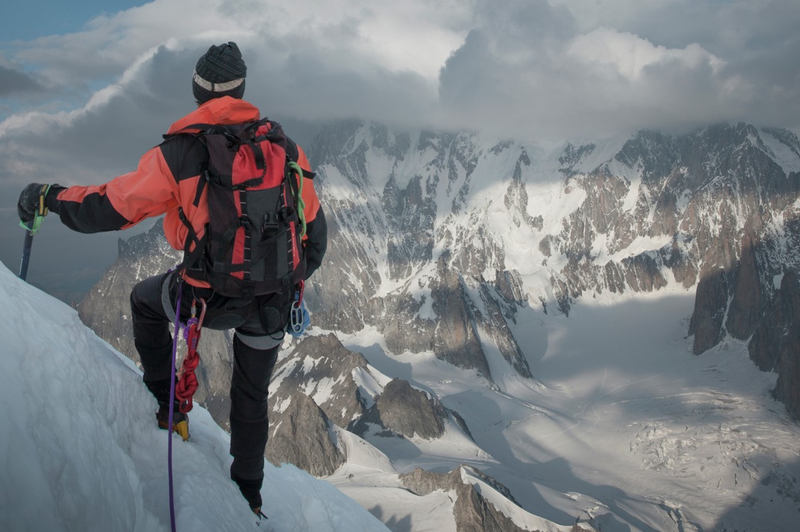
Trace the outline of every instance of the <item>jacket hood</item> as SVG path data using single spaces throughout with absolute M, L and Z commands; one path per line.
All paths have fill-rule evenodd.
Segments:
M 215 98 L 201 105 L 195 110 L 172 124 L 168 131 L 169 135 L 185 128 L 190 125 L 199 123 L 227 125 L 258 120 L 260 116 L 260 110 L 253 105 L 243 100 L 225 96 L 226 97 Z

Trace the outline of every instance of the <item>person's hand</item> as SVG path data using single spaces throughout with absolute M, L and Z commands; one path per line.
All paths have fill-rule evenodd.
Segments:
M 21 193 L 18 202 L 18 214 L 22 223 L 29 227 L 31 227 L 37 215 L 44 216 L 48 213 L 44 203 L 45 197 L 50 186 L 36 183 L 30 183 Z

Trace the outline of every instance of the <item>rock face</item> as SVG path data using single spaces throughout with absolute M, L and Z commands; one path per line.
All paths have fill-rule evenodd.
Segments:
M 408 382 L 400 379 L 394 379 L 386 385 L 374 404 L 365 414 L 354 428 L 357 433 L 364 433 L 367 429 L 367 425 L 372 424 L 387 429 L 393 433 L 408 437 L 418 437 L 426 439 L 440 438 L 444 433 L 444 420 L 447 416 L 447 411 L 437 400 L 429 396 L 424 392 L 412 388 Z
M 362 435 L 369 431 L 382 435 L 434 439 L 444 435 L 446 421 L 450 420 L 468 436 L 469 432 L 460 416 L 442 406 L 438 399 L 411 387 L 407 381 L 389 378 L 370 366 L 362 355 L 347 350 L 333 334 L 306 338 L 277 364 L 273 377 L 269 402 L 271 435 L 267 448 L 267 456 L 273 463 L 290 462 L 316 475 L 322 476 L 332 474 L 341 463 L 334 456 L 346 457 L 332 430 L 323 431 L 321 417 L 325 422 Z M 307 453 L 308 440 L 294 433 L 301 424 L 314 431 L 315 435 L 322 440 L 316 444 L 314 453 Z
M 271 419 L 269 441 L 266 451 L 266 458 L 274 464 L 291 463 L 315 476 L 326 476 L 331 474 L 345 462 L 345 455 L 339 448 L 337 439 L 330 420 L 311 398 L 301 392 L 296 392 L 287 399 L 288 404 L 277 420 Z
M 779 288 L 775 293 L 772 306 L 759 322 L 749 346 L 750 355 L 761 370 L 768 371 L 775 371 L 779 374 L 775 392 L 776 398 L 786 404 L 795 419 L 800 419 L 800 344 L 800 281 L 796 273 L 790 272 L 783 276 Z
M 310 337 L 298 343 L 289 355 L 278 362 L 274 371 L 270 391 L 270 409 L 279 420 L 286 403 L 299 391 L 308 396 L 323 410 L 331 421 L 342 428 L 350 428 L 366 411 L 366 403 L 372 399 L 356 380 L 374 382 L 373 389 L 380 386 L 376 380 L 385 378 L 368 367 L 367 362 L 362 355 L 347 350 L 332 333 L 324 336 Z
M 516 525 L 506 516 L 484 498 L 476 487 L 463 479 L 465 469 L 479 475 L 510 495 L 506 489 L 496 481 L 472 468 L 462 465 L 446 474 L 428 472 L 418 468 L 411 473 L 401 475 L 401 483 L 414 494 L 425 495 L 437 490 L 455 492 L 455 502 L 453 511 L 456 522 L 456 531 L 461 532 L 479 532 L 483 531 L 510 532 L 520 532 L 524 530 Z
M 462 465 L 445 474 L 430 472 L 418 468 L 410 473 L 400 475 L 401 483 L 412 493 L 423 496 L 438 490 L 447 491 L 454 495 L 455 501 L 453 510 L 457 532 L 521 532 L 528 529 L 519 527 L 482 494 L 482 490 L 492 490 L 501 495 L 512 503 L 517 504 L 508 489 L 496 480 L 469 466 Z M 573 532 L 589 531 L 576 525 L 572 528 Z M 480 482 L 469 481 L 470 476 Z
M 382 332 L 392 353 L 432 351 L 441 359 L 494 380 L 486 353 L 486 344 L 497 344 L 506 362 L 520 375 L 533 377 L 511 330 L 519 307 L 540 305 L 544 313 L 554 309 L 568 315 L 575 302 L 583 297 L 697 287 L 697 301 L 688 332 L 694 336 L 694 352 L 700 354 L 727 338 L 749 339 L 774 301 L 773 277 L 798 270 L 797 201 L 800 192 L 800 140 L 789 131 L 759 128 L 746 124 L 712 126 L 680 137 L 644 130 L 619 143 L 568 144 L 552 153 L 510 141 L 493 143 L 469 133 L 395 133 L 382 126 L 354 121 L 330 126 L 321 132 L 311 154 L 320 175 L 318 188 L 336 226 L 331 260 L 315 280 L 312 301 L 319 323 L 331 330 L 356 331 L 367 325 Z M 353 294 L 351 307 L 341 311 L 342 292 Z

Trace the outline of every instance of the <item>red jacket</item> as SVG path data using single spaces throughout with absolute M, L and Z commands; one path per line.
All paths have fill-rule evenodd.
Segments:
M 193 203 L 198 187 L 200 163 L 209 159 L 206 149 L 195 137 L 181 135 L 171 138 L 142 155 L 136 170 L 118 177 L 103 185 L 63 187 L 53 186 L 57 194 L 48 194 L 47 207 L 59 215 L 63 223 L 74 230 L 87 233 L 126 229 L 148 218 L 166 214 L 163 225 L 166 238 L 173 248 L 183 251 L 189 229 L 179 220 L 178 207 L 182 208 L 200 239 L 203 235 L 208 218 L 205 187 L 197 207 Z M 193 124 L 201 123 L 226 125 L 258 120 L 260 116 L 259 110 L 249 102 L 229 97 L 223 97 L 210 100 L 172 125 L 167 133 L 173 133 Z M 318 267 L 326 248 L 327 230 L 325 220 L 312 180 L 304 178 L 302 193 L 307 232 L 304 242 L 308 264 L 307 276 Z M 310 170 L 310 165 L 304 151 L 298 146 L 298 164 L 305 170 Z M 193 285 L 208 286 L 198 281 L 187 279 Z

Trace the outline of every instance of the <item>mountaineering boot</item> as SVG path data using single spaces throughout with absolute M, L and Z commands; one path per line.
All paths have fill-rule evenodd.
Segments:
M 171 379 L 163 379 L 154 381 L 145 381 L 145 385 L 155 398 L 158 403 L 159 407 L 156 417 L 158 427 L 163 430 L 167 430 L 169 425 L 169 402 L 171 391 Z M 175 401 L 173 409 L 173 432 L 177 433 L 182 437 L 183 441 L 187 441 L 190 436 L 188 426 L 188 416 L 180 412 L 178 406 L 178 402 Z
M 190 435 L 188 427 L 189 420 L 188 415 L 180 412 L 177 403 L 173 409 L 173 425 L 172 430 L 180 435 L 183 441 L 188 441 Z M 158 427 L 163 430 L 167 430 L 169 425 L 169 407 L 165 404 L 159 404 L 159 409 L 156 416 Z
M 254 514 L 260 518 L 268 518 L 261 512 L 262 502 L 260 491 L 263 481 L 263 477 L 256 479 L 243 479 L 231 472 L 231 478 L 238 486 L 242 495 L 247 501 Z

